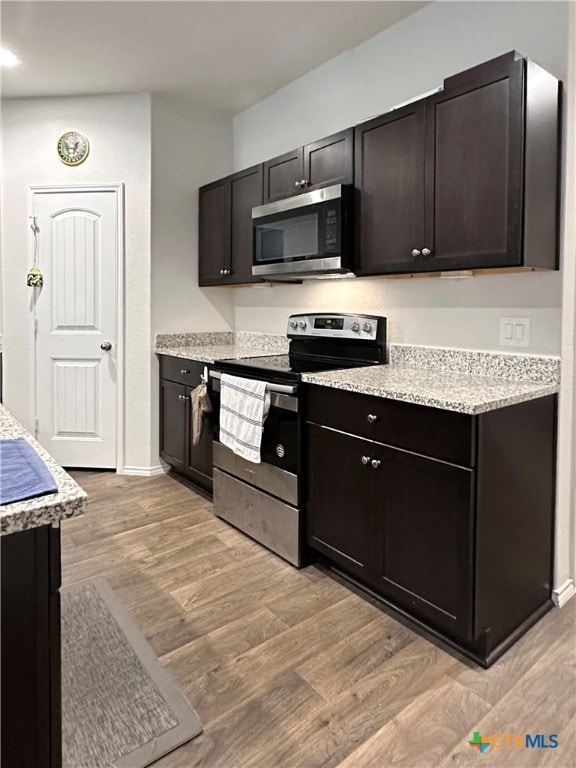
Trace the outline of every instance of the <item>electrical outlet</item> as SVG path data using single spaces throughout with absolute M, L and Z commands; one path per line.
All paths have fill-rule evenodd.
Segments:
M 528 347 L 530 343 L 530 319 L 523 317 L 500 317 L 499 345 L 504 346 Z

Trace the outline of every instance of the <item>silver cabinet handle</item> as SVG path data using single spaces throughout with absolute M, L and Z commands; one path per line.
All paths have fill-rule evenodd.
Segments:
M 187 399 L 188 398 L 184 395 L 179 394 L 181 395 L 178 396 L 180 401 L 186 401 Z
M 296 180 L 294 184 L 295 188 L 299 188 L 301 186 L 301 182 Z
M 109 341 L 108 341 L 101 343 L 101 345 L 100 346 L 103 351 L 110 351 L 112 347 L 112 343 Z
M 422 255 L 425 256 L 430 256 L 432 252 L 431 251 L 431 250 L 427 248 L 423 248 L 422 251 Z
M 413 249 L 411 253 L 412 257 L 416 258 L 417 257 L 421 255 L 421 251 L 417 249 Z
M 371 464 L 372 468 L 376 469 L 380 466 L 381 462 L 380 460 L 374 459 L 371 462 Z
M 302 179 L 300 182 L 300 187 L 303 188 L 304 188 L 309 185 L 309 181 L 305 179 Z
M 371 424 L 373 424 L 377 419 L 378 418 L 377 415 L 372 414 L 368 414 L 367 419 L 367 421 Z
M 361 463 L 366 466 L 367 465 L 370 463 L 370 457 L 366 456 L 362 456 L 361 459 Z
M 190 373 L 191 372 L 187 369 L 181 369 L 180 373 L 182 374 L 180 375 L 185 375 Z

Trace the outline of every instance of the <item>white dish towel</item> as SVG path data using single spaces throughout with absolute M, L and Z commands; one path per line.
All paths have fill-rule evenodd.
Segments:
M 261 463 L 260 451 L 263 428 L 270 404 L 270 394 L 266 390 L 266 382 L 223 374 L 221 380 L 220 417 L 220 442 L 229 448 L 236 454 L 253 463 Z

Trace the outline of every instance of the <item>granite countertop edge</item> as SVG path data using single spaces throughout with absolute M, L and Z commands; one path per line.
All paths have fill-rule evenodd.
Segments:
M 305 383 L 362 394 L 471 415 L 476 415 L 523 402 L 554 394 L 559 391 L 559 385 L 553 383 L 547 384 L 537 384 L 520 381 L 498 380 L 487 377 L 445 373 L 441 374 L 449 381 L 452 377 L 456 388 L 464 382 L 468 397 L 461 398 L 457 396 L 441 396 L 436 392 L 427 391 L 424 383 L 421 392 L 404 390 L 400 388 L 361 381 L 362 375 L 358 369 L 350 369 L 347 373 L 354 374 L 354 380 L 342 380 L 345 371 L 338 371 L 339 377 L 334 377 L 328 372 L 303 374 L 302 379 Z M 392 373 L 419 374 L 415 369 L 386 366 L 387 371 Z M 502 392 L 492 396 L 488 390 L 495 385 L 504 390 L 509 389 L 509 393 Z M 362 368 L 365 375 L 375 369 Z M 449 384 L 445 387 L 449 392 Z M 485 394 L 481 393 L 484 386 Z
M 215 345 L 213 346 L 186 346 L 178 347 L 156 346 L 154 350 L 156 354 L 192 360 L 209 364 L 213 364 L 220 360 L 252 358 L 253 357 L 265 357 L 275 354 L 271 351 L 253 347 L 238 345 Z
M 0 536 L 7 535 L 51 524 L 83 514 L 87 503 L 87 494 L 50 455 L 17 421 L 4 407 L 0 404 L 0 438 L 23 437 L 29 442 L 46 464 L 58 486 L 58 492 L 0 506 Z

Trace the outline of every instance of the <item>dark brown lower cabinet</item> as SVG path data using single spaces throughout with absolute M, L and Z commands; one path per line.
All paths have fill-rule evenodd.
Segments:
M 42 526 L 37 528 L 2 536 L 0 544 L 1 574 L 1 731 L 0 764 L 9 768 L 60 768 L 62 764 L 61 674 L 60 585 L 60 527 Z
M 160 456 L 178 475 L 206 493 L 212 494 L 212 438 L 213 422 L 209 415 L 204 417 L 202 435 L 198 445 L 193 445 L 191 420 L 192 416 L 191 392 L 200 382 L 206 364 L 181 358 L 160 355 Z
M 551 606 L 556 410 L 554 395 L 471 417 L 314 386 L 309 388 L 307 444 L 307 543 L 318 553 L 324 564 L 379 599 L 390 608 L 485 667 L 490 665 Z M 447 432 L 453 428 L 460 433 L 456 441 L 437 432 L 444 414 Z M 351 414 L 355 414 L 359 436 L 349 434 Z M 444 459 L 449 444 L 455 462 Z M 411 445 L 410 450 L 392 444 L 396 441 Z M 417 431 L 419 412 L 423 429 Z

